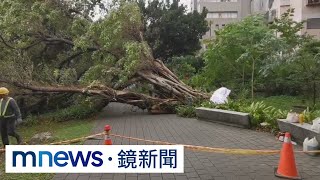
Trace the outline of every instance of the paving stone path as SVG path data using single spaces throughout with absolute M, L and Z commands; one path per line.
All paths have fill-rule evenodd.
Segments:
M 93 133 L 97 133 L 103 131 L 104 124 L 110 124 L 112 127 L 112 133 L 141 138 L 156 140 L 167 141 L 176 143 L 197 145 L 214 147 L 256 149 L 281 149 L 282 143 L 277 141 L 271 134 L 252 131 L 198 120 L 178 117 L 175 115 L 150 115 L 135 108 L 130 106 L 116 103 L 112 103 L 101 113 L 94 128 Z M 185 150 L 185 173 L 181 174 L 58 174 L 53 178 L 56 180 L 230 180 L 249 180 L 253 179 L 260 180 L 266 180 L 279 179 L 274 176 L 274 168 L 278 163 L 279 155 L 236 155 L 199 152 Z M 320 157 L 312 157 L 305 154 L 296 154 L 296 159 L 299 172 L 303 179 L 314 180 L 320 180 Z M 132 141 L 120 138 L 113 138 L 113 143 L 121 145 L 136 144 L 146 144 L 143 142 Z M 85 144 L 103 144 L 103 140 L 88 140 Z M 302 146 L 295 146 L 295 150 L 301 150 Z

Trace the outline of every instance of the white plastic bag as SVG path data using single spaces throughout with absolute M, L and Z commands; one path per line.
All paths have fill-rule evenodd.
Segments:
M 314 124 L 311 126 L 312 127 L 310 128 L 318 133 L 320 133 L 320 124 Z
M 315 151 L 319 150 L 319 144 L 315 137 L 309 140 L 308 139 L 308 138 L 305 139 L 303 143 L 303 151 Z M 318 154 L 313 152 L 308 152 L 308 154 L 314 156 Z
M 298 123 L 299 121 L 299 115 L 297 113 L 293 112 L 289 112 L 287 115 L 287 119 L 286 120 L 292 123 Z
M 228 102 L 228 99 L 227 99 L 231 91 L 231 90 L 228 89 L 224 87 L 220 87 L 222 88 L 217 89 L 213 94 L 210 99 L 210 101 L 216 104 L 224 104 Z
M 313 123 L 318 123 L 319 125 L 320 121 L 320 117 L 316 118 L 314 121 L 313 119 Z
M 319 144 L 315 137 L 313 138 L 310 140 L 309 139 L 308 146 L 309 146 L 317 148 L 319 145 Z
M 317 132 L 318 133 L 320 133 L 320 118 L 315 118 L 317 119 L 313 120 L 313 126 L 312 124 L 311 129 Z
M 303 143 L 303 151 L 307 151 L 308 141 L 309 143 L 309 138 L 308 137 L 306 138 L 305 139 Z

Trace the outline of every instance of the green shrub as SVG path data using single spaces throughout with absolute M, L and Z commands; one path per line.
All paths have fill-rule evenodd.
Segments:
M 251 103 L 251 104 L 245 101 L 229 101 L 228 103 L 219 105 L 214 104 L 209 101 L 204 101 L 197 106 L 197 105 L 189 106 L 185 106 L 187 105 L 177 107 L 177 113 L 179 116 L 188 117 L 196 117 L 195 108 L 199 106 L 203 107 L 219 109 L 235 111 L 248 113 L 250 114 L 251 122 L 253 127 L 257 127 L 260 126 L 260 123 L 265 122 L 269 123 L 271 128 L 274 129 L 278 129 L 277 124 L 277 119 L 287 118 L 286 117 L 288 111 L 284 111 L 273 107 L 271 106 L 267 106 L 263 101 L 259 102 L 255 102 Z
M 86 103 L 82 104 L 76 105 L 71 106 L 68 108 L 63 109 L 49 115 L 49 117 L 51 120 L 58 121 L 63 121 L 75 119 L 81 119 L 86 118 L 90 116 L 96 112 L 96 108 L 95 110 L 90 104 Z
M 217 106 L 209 101 L 205 101 L 201 103 L 201 107 L 211 108 L 215 108 Z
M 182 106 L 178 106 L 176 109 L 177 115 L 183 117 L 187 117 L 189 118 L 196 117 L 195 107 L 194 106 L 184 105 L 180 105 Z
M 184 82 L 195 87 L 200 88 L 201 82 L 203 85 L 204 80 L 200 80 L 198 74 L 201 72 L 204 66 L 204 59 L 201 57 L 196 57 L 191 55 L 187 55 L 187 56 L 174 57 L 170 59 L 169 60 L 167 65 L 169 69 L 170 69 Z M 194 77 L 198 77 L 198 80 L 194 79 Z M 200 83 L 199 84 L 199 79 L 200 81 Z
M 176 109 L 178 115 L 185 117 L 196 117 L 195 108 L 198 107 L 203 107 L 210 108 L 219 109 L 249 113 L 251 119 L 251 123 L 253 127 L 259 127 L 261 123 L 266 122 L 271 126 L 267 127 L 272 130 L 278 130 L 277 119 L 285 119 L 290 109 L 284 111 L 285 107 L 280 109 L 272 106 L 267 105 L 264 101 L 260 101 L 251 103 L 245 100 L 231 101 L 230 99 L 229 102 L 225 104 L 216 105 L 209 101 L 197 102 L 192 105 L 188 106 L 178 106 Z M 314 111 L 307 111 L 303 114 L 305 114 L 305 122 L 309 123 L 313 120 L 320 116 L 320 110 L 316 110 Z
M 320 110 L 316 110 L 312 111 L 307 110 L 304 112 L 305 118 L 306 119 L 304 119 L 306 123 L 311 123 L 312 125 L 312 121 L 319 117 L 320 117 Z
M 249 113 L 251 118 L 251 122 L 253 126 L 258 126 L 261 124 L 259 123 L 265 122 L 269 123 L 273 129 L 276 128 L 277 128 L 277 119 L 284 118 L 285 118 L 288 112 L 287 111 L 283 111 L 279 109 L 277 109 L 271 106 L 268 106 L 262 101 L 258 102 L 253 102 L 250 106 L 244 107 L 242 108 L 242 112 L 244 112 Z
M 26 120 L 22 123 L 27 126 L 32 126 L 37 124 L 38 120 L 38 118 L 36 116 L 30 115 L 25 119 Z
M 99 111 L 103 106 L 99 104 L 92 104 L 89 102 L 81 102 L 83 103 L 76 104 L 66 108 L 58 110 L 54 112 L 41 115 L 37 116 L 28 116 L 25 121 L 24 125 L 31 126 L 35 124 L 39 121 L 58 121 L 58 122 L 71 120 L 78 119 L 85 119 L 91 116 Z
M 209 101 L 205 101 L 201 103 L 201 105 L 202 107 L 213 108 L 226 110 L 237 111 L 242 111 L 242 107 L 245 106 L 247 106 L 247 103 L 243 101 L 230 101 L 229 99 L 229 102 L 225 104 L 216 104 L 212 103 Z
M 309 100 L 302 97 L 296 96 L 286 96 L 282 95 L 280 96 L 261 97 L 257 97 L 256 99 L 256 103 L 257 102 L 263 101 L 266 105 L 274 107 L 280 109 L 285 110 L 289 110 L 293 108 L 293 106 L 299 105 L 304 106 L 311 106 L 312 104 L 313 103 Z
M 317 110 L 312 112 L 313 116 L 313 119 L 311 120 L 317 119 L 315 118 L 320 117 L 320 110 Z

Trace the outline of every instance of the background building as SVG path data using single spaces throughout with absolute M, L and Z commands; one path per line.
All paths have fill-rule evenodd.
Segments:
M 320 39 L 320 0 L 191 0 L 190 7 L 191 11 L 196 10 L 200 13 L 204 7 L 208 9 L 207 19 L 210 29 L 203 37 L 203 39 L 210 39 L 215 38 L 215 30 L 221 29 L 227 24 L 238 21 L 242 19 L 251 14 L 265 14 L 269 21 L 272 22 L 275 17 L 279 17 L 290 8 L 295 8 L 295 13 L 292 19 L 298 22 L 305 21 L 304 28 L 298 33 L 302 34 L 306 33 Z
M 295 11 L 293 17 L 292 17 L 294 21 L 300 22 L 305 21 L 304 28 L 298 33 L 301 34 L 308 34 L 320 39 L 320 0 L 269 0 L 269 9 L 265 12 L 267 13 L 269 17 L 269 21 L 272 22 L 276 17 L 279 18 L 285 12 L 290 8 L 294 8 Z M 252 8 L 253 12 L 254 13 L 258 12 L 260 13 L 264 11 L 265 7 L 261 8 Z M 252 5 L 256 7 L 258 3 L 259 5 L 259 1 L 264 1 L 262 0 L 252 0 Z
M 191 0 L 190 9 L 192 13 L 194 10 L 197 10 L 198 0 Z
M 238 21 L 251 14 L 251 0 L 191 0 L 191 10 L 195 9 L 199 12 L 203 11 L 204 6 L 207 10 L 208 8 L 207 20 L 210 27 L 210 29 L 203 37 L 203 39 L 210 39 L 215 37 L 215 33 L 214 31 L 224 27 L 227 24 Z
M 272 5 L 274 1 L 275 0 L 251 0 L 251 12 L 255 14 L 267 14 L 267 13 L 272 6 Z

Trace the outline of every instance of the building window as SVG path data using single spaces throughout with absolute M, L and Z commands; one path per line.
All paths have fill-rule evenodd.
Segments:
M 219 29 L 219 24 L 216 24 L 215 27 L 217 29 Z
M 307 29 L 320 29 L 320 18 L 309 18 L 311 19 L 307 19 Z
M 307 3 L 308 6 L 316 5 L 320 5 L 320 0 L 308 0 Z
M 225 24 L 223 24 L 220 26 L 225 27 Z
M 236 18 L 238 17 L 238 13 L 236 12 L 210 12 L 207 14 L 207 18 Z

